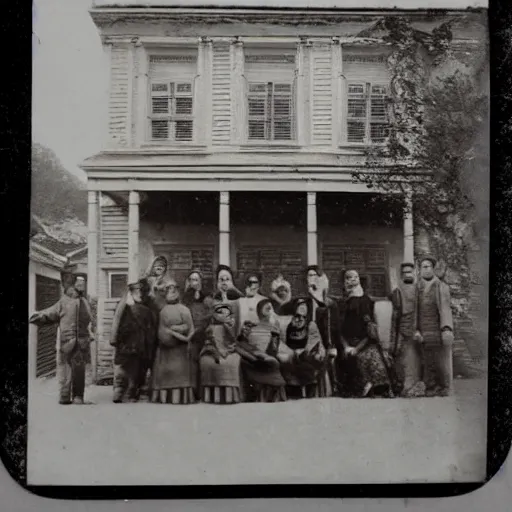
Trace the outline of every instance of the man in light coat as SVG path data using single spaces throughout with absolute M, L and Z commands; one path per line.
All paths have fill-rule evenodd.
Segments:
M 94 339 L 91 328 L 91 321 L 92 317 L 90 304 L 84 296 L 85 290 L 85 279 L 77 275 L 73 285 L 67 288 L 61 299 L 52 306 L 44 310 L 35 313 L 30 316 L 29 322 L 39 326 L 47 324 L 59 324 L 60 332 L 60 349 L 58 354 L 57 373 L 59 384 L 59 404 L 73 404 L 84 404 L 85 376 L 86 365 L 90 363 L 91 358 L 90 349 L 90 343 Z
M 449 287 L 435 275 L 434 270 L 437 260 L 431 256 L 425 256 L 420 261 L 420 279 L 418 285 L 418 312 L 414 340 L 422 344 L 424 356 L 424 379 L 427 390 L 427 396 L 449 396 L 453 390 L 453 370 L 452 355 L 454 338 L 450 291 Z

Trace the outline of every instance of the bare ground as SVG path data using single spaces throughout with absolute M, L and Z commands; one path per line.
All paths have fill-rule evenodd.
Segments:
M 57 383 L 53 380 L 33 381 L 30 386 L 29 407 L 28 482 L 35 485 L 180 485 L 302 483 L 377 483 L 481 481 L 485 473 L 486 427 L 486 385 L 484 380 L 456 380 L 456 395 L 449 398 L 395 399 L 313 399 L 274 404 L 243 404 L 228 406 L 201 404 L 178 406 L 143 403 L 133 404 L 113 404 L 111 387 L 89 386 L 86 397 L 96 403 L 88 406 L 60 406 L 57 402 Z

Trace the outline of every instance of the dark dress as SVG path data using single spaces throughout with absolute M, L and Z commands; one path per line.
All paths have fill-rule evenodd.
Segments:
M 371 383 L 374 390 L 382 389 L 386 390 L 390 389 L 390 381 L 385 359 L 378 340 L 369 336 L 371 324 L 375 322 L 374 313 L 374 301 L 365 294 L 359 297 L 350 297 L 341 303 L 341 337 L 351 347 L 356 347 L 365 339 L 367 345 L 356 355 L 345 356 L 342 346 L 341 351 L 337 359 L 337 372 L 341 395 L 347 397 L 362 396 L 366 385 Z

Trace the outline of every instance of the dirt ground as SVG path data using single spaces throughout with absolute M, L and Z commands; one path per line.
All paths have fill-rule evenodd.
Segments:
M 481 481 L 485 473 L 486 427 L 486 385 L 484 380 L 457 380 L 455 396 L 447 398 L 399 399 L 312 399 L 273 404 L 208 405 L 202 404 L 183 406 L 143 403 L 131 404 L 112 404 L 112 388 L 104 386 L 89 386 L 85 396 L 96 403 L 85 406 L 60 406 L 57 402 L 56 380 L 31 381 L 29 399 L 28 483 L 36 485 L 180 485 L 302 483 L 376 483 Z

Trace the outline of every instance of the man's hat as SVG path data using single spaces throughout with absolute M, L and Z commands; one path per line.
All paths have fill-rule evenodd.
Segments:
M 424 261 L 428 261 L 431 262 L 433 267 L 435 267 L 437 264 L 437 260 L 434 256 L 430 255 L 425 255 L 420 258 L 420 264 L 424 262 Z

